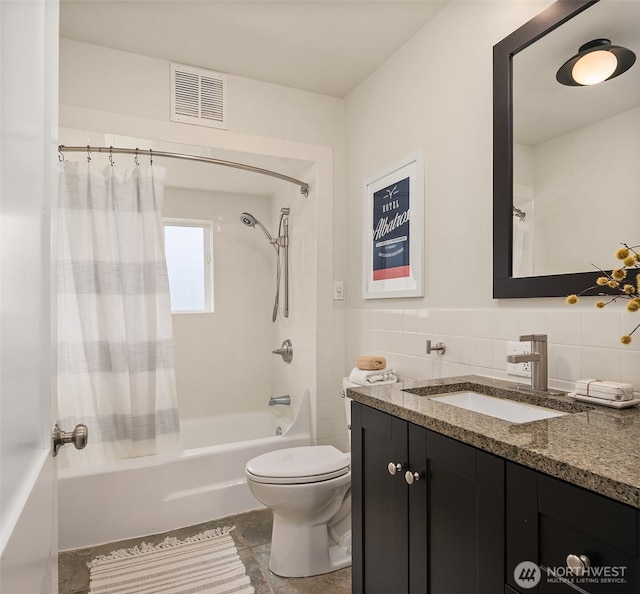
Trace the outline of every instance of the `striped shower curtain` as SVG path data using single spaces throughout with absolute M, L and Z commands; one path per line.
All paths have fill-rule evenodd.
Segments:
M 69 431 L 78 423 L 84 423 L 89 428 L 89 444 L 85 450 L 77 451 L 68 445 L 59 452 L 72 465 L 85 465 L 170 451 L 178 449 L 179 425 L 175 377 L 168 280 L 163 245 L 161 214 L 164 184 L 164 170 L 155 166 L 136 166 L 121 171 L 114 165 L 101 169 L 88 162 L 63 162 L 60 176 L 58 287 L 57 303 L 58 313 L 58 416 L 62 429 Z

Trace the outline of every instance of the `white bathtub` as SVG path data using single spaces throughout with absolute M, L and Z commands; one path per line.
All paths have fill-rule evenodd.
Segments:
M 310 444 L 310 412 L 309 397 L 306 393 L 293 424 L 276 406 L 267 410 L 181 421 L 183 451 L 174 458 L 151 456 L 91 467 L 60 469 L 58 482 L 59 550 L 68 550 L 167 531 L 263 507 L 250 493 L 244 474 L 245 462 L 258 455 L 271 450 Z M 278 427 L 284 432 L 280 437 L 275 434 Z

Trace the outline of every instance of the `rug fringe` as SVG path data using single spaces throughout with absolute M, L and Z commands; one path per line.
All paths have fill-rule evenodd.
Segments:
M 161 542 L 154 545 L 149 543 L 143 542 L 139 545 L 126 549 L 122 549 L 114 551 L 106 555 L 100 555 L 85 564 L 90 570 L 97 564 L 101 562 L 118 560 L 133 557 L 142 553 L 147 553 L 164 550 L 168 550 L 184 544 L 205 541 L 218 537 L 227 535 L 237 527 L 234 526 L 226 526 L 208 530 L 196 535 L 179 540 L 175 537 L 167 537 Z

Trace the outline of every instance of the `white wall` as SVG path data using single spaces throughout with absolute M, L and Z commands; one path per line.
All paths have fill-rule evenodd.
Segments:
M 66 39 L 60 39 L 60 104 L 84 108 L 118 114 L 125 114 L 163 122 L 170 121 L 170 63 L 166 61 Z M 279 138 L 336 147 L 340 152 L 343 136 L 343 103 L 341 99 L 293 89 L 236 76 L 229 74 L 227 88 L 228 130 L 260 136 Z M 96 129 L 87 122 L 86 129 Z M 194 126 L 184 125 L 185 130 Z
M 632 382 L 640 390 L 640 369 L 637 365 L 640 336 L 627 348 L 619 344 L 619 336 L 631 330 L 640 319 L 612 305 L 604 311 L 591 310 L 593 301 L 569 308 L 562 299 L 492 300 L 492 46 L 548 6 L 550 2 L 491 2 L 453 1 L 380 68 L 346 98 L 347 153 L 346 216 L 350 224 L 346 240 L 347 347 L 344 371 L 349 369 L 358 354 L 383 353 L 406 378 L 424 378 L 472 372 L 506 378 L 506 342 L 526 332 L 549 333 L 550 378 L 562 383 L 586 377 L 601 377 Z M 382 300 L 361 299 L 363 180 L 420 149 L 425 154 L 425 207 L 426 291 L 425 298 Z M 445 341 L 448 350 L 444 356 L 424 354 L 426 338 Z
M 154 139 L 154 151 L 181 143 L 194 147 L 210 147 L 301 160 L 316 164 L 309 172 L 310 198 L 303 198 L 294 186 L 283 188 L 283 194 L 272 198 L 271 229 L 276 225 L 280 205 L 291 206 L 292 317 L 275 325 L 269 350 L 274 394 L 290 391 L 295 399 L 303 385 L 311 391 L 315 438 L 318 442 L 347 447 L 343 408 L 338 396 L 345 353 L 344 310 L 334 309 L 331 294 L 333 274 L 343 275 L 344 258 L 334 259 L 334 244 L 343 251 L 345 222 L 338 212 L 334 221 L 334 203 L 341 204 L 344 198 L 344 117 L 343 100 L 231 76 L 228 84 L 229 130 L 218 130 L 169 121 L 169 62 L 67 40 L 61 40 L 60 65 L 60 126 L 76 131 L 60 140 L 66 144 L 115 144 L 120 136 Z M 286 337 L 294 342 L 294 362 L 285 368 L 271 352 Z M 270 308 L 273 292 L 269 288 L 263 296 L 264 304 Z M 189 341 L 178 326 L 176 339 L 181 343 Z M 189 415 L 201 406 L 193 404 Z

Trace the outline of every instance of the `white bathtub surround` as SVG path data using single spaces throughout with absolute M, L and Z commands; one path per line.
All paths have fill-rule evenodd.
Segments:
M 271 210 L 271 201 L 264 196 L 214 191 L 205 191 L 169 186 L 166 190 L 163 217 L 212 221 L 214 290 L 213 311 L 208 313 L 182 313 L 173 315 L 176 379 L 181 420 L 257 410 L 265 406 L 272 395 L 272 367 L 276 362 L 271 350 L 277 346 L 271 316 L 275 271 L 274 250 L 260 233 L 241 224 L 240 212 L 248 211 L 267 224 Z M 168 179 L 175 178 L 183 164 L 172 161 L 168 168 Z M 201 165 L 213 176 L 216 170 L 213 166 Z
M 89 445 L 80 452 L 67 447 L 62 452 L 68 464 L 85 465 L 177 450 L 179 423 L 174 371 L 172 333 L 168 281 L 163 247 L 161 217 L 164 186 L 164 168 L 143 166 L 126 168 L 108 166 L 104 169 L 90 163 L 65 161 L 62 166 L 60 177 L 58 307 L 58 412 L 62 428 L 70 430 L 80 422 L 89 428 Z
M 196 420 L 192 428 L 190 419 L 180 423 L 188 448 L 172 456 L 150 456 L 87 467 L 62 469 L 59 474 L 59 549 L 68 550 L 172 530 L 262 507 L 249 491 L 244 474 L 245 464 L 252 458 L 263 453 L 287 447 L 305 446 L 311 443 L 309 428 L 310 400 L 308 393 L 299 399 L 301 403 L 293 423 L 275 407 L 266 407 L 258 411 L 242 413 L 244 433 L 238 433 L 236 419 L 225 415 Z M 283 436 L 274 435 L 278 425 L 283 430 Z M 256 431 L 252 436 L 247 433 L 250 427 Z

